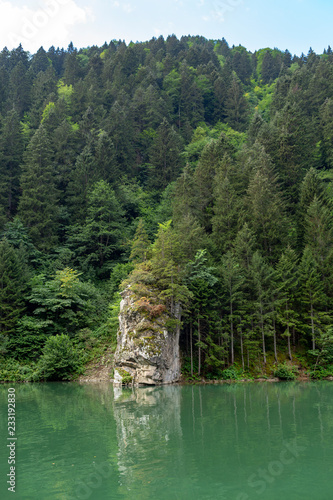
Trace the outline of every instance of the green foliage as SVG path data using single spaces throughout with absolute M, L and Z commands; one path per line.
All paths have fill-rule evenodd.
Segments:
M 33 378 L 36 380 L 68 380 L 72 378 L 74 374 L 79 373 L 82 367 L 81 354 L 74 345 L 72 340 L 66 335 L 62 334 L 60 335 L 52 336 L 47 341 L 43 349 L 42 355 L 39 360 Z
M 221 370 L 220 378 L 223 380 L 235 380 L 239 377 L 238 376 L 236 372 L 235 369 L 231 368 L 229 368 L 222 371 Z
M 5 360 L 0 360 L 0 380 L 6 382 L 15 382 L 32 381 L 36 368 L 36 363 L 23 364 L 15 360 L 11 359 Z
M 119 368 L 117 369 L 119 374 L 122 378 L 122 385 L 130 385 L 132 381 L 132 377 L 130 373 L 123 369 Z
M 316 369 L 308 371 L 308 375 L 309 375 L 311 379 L 318 380 L 322 380 L 328 378 L 332 378 L 333 376 L 333 365 L 329 365 L 325 367 L 325 368 L 321 366 L 316 367 Z
M 89 192 L 87 206 L 87 215 L 83 225 L 77 225 L 73 227 L 71 238 L 71 245 L 77 256 L 78 262 L 81 268 L 87 271 L 92 267 L 97 270 L 100 277 L 105 277 L 109 274 L 110 264 L 110 260 L 117 257 L 121 252 L 121 242 L 124 237 L 124 222 L 123 217 L 124 213 L 119 203 L 111 186 L 106 182 L 101 180 L 93 185 L 92 190 Z
M 107 323 L 109 328 L 110 336 L 111 340 L 113 341 L 114 345 L 116 345 L 117 337 L 117 333 L 119 329 L 119 319 L 120 307 L 120 303 L 122 299 L 119 293 L 117 295 L 109 306 L 109 315 Z
M 58 93 L 60 97 L 64 99 L 66 103 L 69 103 L 72 95 L 73 93 L 73 86 L 71 85 L 67 85 L 61 80 L 60 79 L 57 86 L 58 88 Z
M 25 310 L 24 297 L 27 276 L 26 267 L 22 254 L 19 250 L 15 249 L 8 243 L 7 239 L 0 240 L 0 333 L 9 335 L 14 333 L 19 319 Z
M 103 47 L 40 50 L 35 54 L 3 50 L 0 65 L 0 353 L 14 366 L 8 370 L 19 381 L 18 362 L 36 362 L 51 337 L 63 333 L 88 352 L 85 359 L 100 355 L 107 343 L 115 343 L 120 298 L 117 293 L 120 283 L 130 284 L 138 306 L 153 321 L 161 312 L 167 316 L 170 327 L 180 330 L 184 355 L 190 358 L 192 377 L 216 377 L 235 360 L 258 375 L 273 350 L 278 355 L 287 341 L 290 359 L 302 347 L 317 372 L 331 365 L 331 331 L 333 304 L 333 229 L 332 214 L 333 61 L 330 53 L 293 58 L 289 52 L 266 48 L 251 53 L 241 46 L 229 47 L 225 40 L 170 36 L 140 43 L 113 42 Z
M 144 223 L 142 219 L 140 219 L 138 224 L 134 238 L 132 242 L 131 249 L 130 260 L 134 262 L 143 262 L 147 259 L 147 255 L 150 244 L 147 234 L 144 227 Z
M 279 364 L 274 372 L 274 376 L 282 380 L 295 380 L 296 376 L 295 374 L 295 370 L 291 367 L 285 363 L 283 364 Z
M 52 163 L 50 142 L 45 128 L 41 125 L 32 138 L 25 153 L 23 169 L 21 179 L 22 194 L 20 199 L 18 213 L 23 223 L 29 230 L 32 240 L 39 249 L 43 251 L 48 251 L 51 247 L 57 243 L 58 237 L 57 233 L 59 220 L 58 195 L 58 191 L 55 182 L 55 172 L 53 163 Z
M 67 333 L 72 338 L 79 329 L 95 324 L 99 324 L 103 316 L 103 302 L 100 294 L 92 284 L 80 281 L 79 276 L 82 274 L 70 268 L 66 268 L 55 273 L 51 279 L 47 279 L 45 275 L 38 275 L 33 278 L 31 282 L 31 292 L 28 298 L 30 304 L 34 306 L 33 314 L 32 318 L 27 319 L 20 327 L 23 329 L 28 327 L 30 331 L 39 330 L 49 334 Z M 98 321 L 98 315 L 101 317 Z

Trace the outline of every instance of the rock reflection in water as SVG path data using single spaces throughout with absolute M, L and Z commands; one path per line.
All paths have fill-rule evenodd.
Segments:
M 181 404 L 181 392 L 178 386 L 164 386 L 161 387 L 135 388 L 131 390 L 114 387 L 114 415 L 117 426 L 118 448 L 118 467 L 120 475 L 120 487 L 128 491 L 135 489 L 135 498 L 148 498 L 147 493 L 158 479 L 165 481 L 166 469 L 166 462 L 170 463 L 177 467 L 177 459 L 181 465 L 182 445 L 182 433 L 180 416 Z

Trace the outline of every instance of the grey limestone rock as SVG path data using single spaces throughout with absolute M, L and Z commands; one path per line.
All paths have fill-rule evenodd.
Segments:
M 114 384 L 119 385 L 126 383 L 137 385 L 151 385 L 168 384 L 178 381 L 180 374 L 179 341 L 179 327 L 175 327 L 172 331 L 167 328 L 167 322 L 170 316 L 164 311 L 153 319 L 138 308 L 129 286 L 122 294 L 122 300 L 120 305 L 119 328 L 117 339 L 117 347 L 114 360 Z

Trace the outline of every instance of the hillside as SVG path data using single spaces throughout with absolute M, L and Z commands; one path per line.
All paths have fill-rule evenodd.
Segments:
M 116 340 L 120 284 L 134 286 L 138 307 L 154 317 L 166 310 L 171 314 L 181 305 L 180 335 L 184 372 L 187 376 L 215 378 L 272 372 L 282 360 L 296 361 L 317 377 L 333 375 L 333 214 L 332 209 L 333 147 L 333 54 L 330 47 L 318 56 L 311 49 L 306 57 L 267 48 L 252 53 L 242 46 L 230 47 L 225 39 L 210 40 L 200 37 L 171 37 L 130 44 L 115 40 L 101 47 L 38 50 L 33 56 L 20 47 L 11 51 L 3 49 L 0 56 L 0 380 L 42 380 L 65 379 L 83 371 L 84 365 L 99 358 Z M 148 296 L 153 286 L 155 296 Z

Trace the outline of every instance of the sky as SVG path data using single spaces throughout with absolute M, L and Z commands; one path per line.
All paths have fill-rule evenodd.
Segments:
M 329 45 L 333 46 L 333 0 L 281 0 L 277 1 L 261 0 L 74 0 L 0 0 L 0 51 L 4 46 L 11 50 L 20 44 L 33 55 L 41 45 L 47 50 L 51 45 L 67 48 L 70 41 L 78 48 L 96 45 L 100 46 L 114 39 L 129 42 L 144 41 L 161 35 L 165 37 L 174 33 L 178 38 L 184 35 L 201 35 L 210 39 L 220 39 L 224 37 L 230 45 L 243 45 L 252 52 L 265 47 L 287 49 L 293 54 L 308 53 L 310 47 L 317 53 L 321 53 Z

